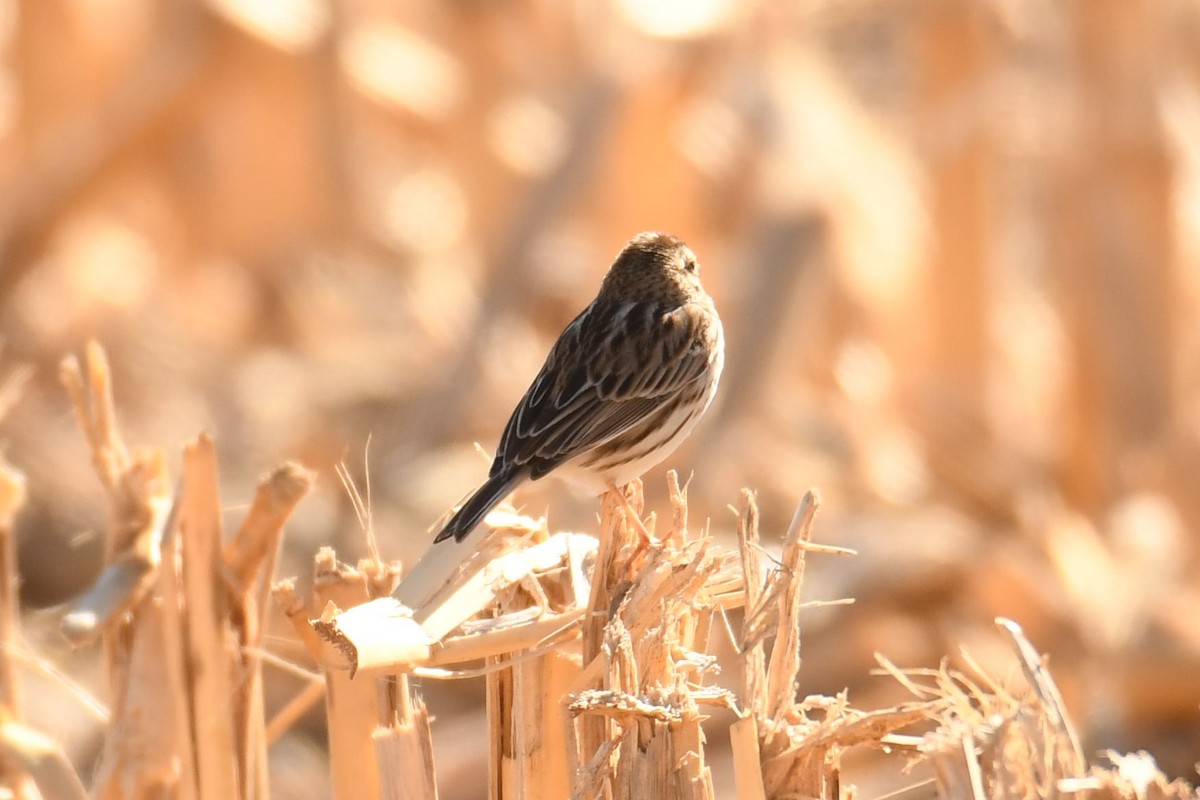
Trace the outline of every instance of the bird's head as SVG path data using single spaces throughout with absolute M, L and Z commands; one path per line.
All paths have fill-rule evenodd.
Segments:
M 600 298 L 617 302 L 650 302 L 681 305 L 706 296 L 700 281 L 700 266 L 693 251 L 679 239 L 669 234 L 657 232 L 644 232 L 633 237 L 618 255 L 605 278 L 600 291 Z

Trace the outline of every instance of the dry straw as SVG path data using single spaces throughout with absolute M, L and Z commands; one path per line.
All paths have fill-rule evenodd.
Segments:
M 291 580 L 270 584 L 285 522 L 313 482 L 311 473 L 288 463 L 263 479 L 248 514 L 229 538 L 222 529 L 215 444 L 203 434 L 184 448 L 182 479 L 172 487 L 162 450 L 129 451 L 118 434 L 105 353 L 90 344 L 83 364 L 68 358 L 61 371 L 109 500 L 106 569 L 63 616 L 63 633 L 78 646 L 102 646 L 108 667 L 110 708 L 103 752 L 87 790 L 58 743 L 22 723 L 16 653 L 20 644 L 11 528 L 24 496 L 23 477 L 0 462 L 0 707 L 0 778 L 13 797 L 266 800 L 270 795 L 266 750 L 313 702 L 326 698 L 332 783 L 338 800 L 436 798 L 438 793 L 431 739 L 438 731 L 409 678 L 455 679 L 481 677 L 486 683 L 489 761 L 485 785 L 491 798 L 715 798 L 702 723 L 714 707 L 734 711 L 728 730 L 738 799 L 852 797 L 843 779 L 842 756 L 853 747 L 899 752 L 895 796 L 971 798 L 1195 798 L 1191 787 L 1165 779 L 1148 756 L 1109 754 L 1110 767 L 1088 766 L 1046 665 L 1014 622 L 999 623 L 1027 677 L 1022 691 L 1006 688 L 964 656 L 965 670 L 902 671 L 881 657 L 882 669 L 912 694 L 912 701 L 876 712 L 853 709 L 845 696 L 800 695 L 804 574 L 809 554 L 849 555 L 811 540 L 819 499 L 810 491 L 799 505 L 776 560 L 762 547 L 754 494 L 739 496 L 736 549 L 722 548 L 706 531 L 689 528 L 686 490 L 670 474 L 671 522 L 662 529 L 643 510 L 640 484 L 604 498 L 599 536 L 549 532 L 543 522 L 495 511 L 480 543 L 435 546 L 406 573 L 374 556 L 350 567 L 325 548 L 316 554 L 313 599 L 302 599 Z M 262 646 L 269 601 L 274 600 L 323 674 L 266 719 L 263 666 L 278 663 Z M 718 675 L 712 645 L 722 636 L 732 636 L 739 680 Z M 931 778 L 907 786 L 900 770 L 910 759 L 929 762 Z M 728 620 L 740 608 L 740 631 Z

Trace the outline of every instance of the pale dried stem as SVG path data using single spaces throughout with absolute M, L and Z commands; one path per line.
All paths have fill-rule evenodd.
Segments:
M 94 341 L 88 341 L 85 351 L 86 376 L 75 356 L 67 356 L 60 365 L 60 377 L 71 398 L 80 428 L 88 442 L 97 474 L 115 500 L 121 478 L 129 469 L 129 455 L 116 427 L 110 372 L 106 355 L 102 347 Z M 110 548 L 116 543 L 110 542 Z
M 1056 684 L 1045 665 L 1042 657 L 1025 636 L 1020 626 L 1014 621 L 999 617 L 995 624 L 1007 637 L 1017 655 L 1029 683 L 1034 688 L 1051 724 L 1058 733 L 1056 740 L 1065 743 L 1061 753 L 1054 754 L 1065 761 L 1065 768 L 1068 774 L 1079 774 L 1086 768 L 1086 762 L 1078 737 L 1065 710 L 1063 700 Z
M 766 707 L 771 718 L 782 719 L 785 712 L 794 704 L 801 662 L 800 649 L 800 615 L 806 551 L 804 544 L 811 541 L 812 525 L 820 500 L 812 489 L 803 498 L 795 513 L 784 543 L 780 569 L 785 581 L 785 587 L 779 600 L 779 617 L 776 637 L 767 676 Z
M 749 489 L 742 489 L 739 500 L 737 535 L 742 569 L 744 577 L 745 612 L 741 639 L 743 648 L 742 659 L 743 680 L 742 707 L 752 716 L 761 716 L 763 712 L 764 689 L 766 678 L 766 664 L 764 648 L 761 640 L 751 644 L 750 630 L 751 610 L 759 608 L 764 590 L 759 542 L 759 515 L 755 496 Z
M 271 587 L 271 597 L 291 624 L 299 640 L 315 663 L 320 663 L 324 654 L 324 642 L 309 622 L 317 613 L 300 598 L 293 579 L 285 579 L 273 583 Z
M 372 736 L 382 716 L 375 682 L 370 680 L 352 680 L 352 674 L 342 669 L 329 669 L 325 668 L 326 702 L 333 795 L 336 800 L 377 800 L 382 796 L 378 776 L 380 772 Z M 337 561 L 329 547 L 321 549 L 314 560 L 315 583 L 314 589 L 318 605 L 327 609 L 323 615 L 335 608 L 351 609 L 370 600 L 369 579 L 364 573 Z M 328 658 L 323 656 L 319 662 L 329 664 Z
M 675 528 L 659 543 L 639 543 L 637 524 L 628 515 L 641 506 L 640 484 L 634 483 L 627 498 L 606 494 L 602 514 L 602 536 L 584 635 L 585 677 L 577 682 L 570 709 L 576 717 L 575 728 L 581 765 L 573 796 L 592 798 L 687 797 L 712 798 L 712 778 L 703 753 L 698 702 L 730 706 L 727 693 L 705 689 L 698 684 L 708 658 L 689 649 L 705 646 L 715 604 L 705 587 L 726 565 L 706 537 L 688 538 L 682 492 L 670 484 Z
M 667 471 L 668 495 L 672 510 L 672 526 L 669 536 L 670 541 L 677 547 L 681 547 L 688 536 L 688 500 L 687 485 L 680 486 L 677 472 L 673 469 Z
M 202 434 L 196 441 L 185 447 L 183 461 L 183 485 L 179 515 L 182 558 L 182 585 L 185 598 L 185 633 L 189 668 L 188 682 L 191 693 L 192 744 L 196 757 L 196 769 L 200 800 L 243 797 L 238 774 L 240 736 L 235 729 L 230 700 L 235 697 L 235 663 L 241 663 L 230 619 L 228 597 L 218 582 L 222 538 L 216 452 L 211 438 Z
M 315 481 L 315 474 L 295 462 L 287 462 L 274 470 L 260 483 L 250 509 L 238 530 L 224 547 L 223 560 L 233 582 L 232 589 L 236 594 L 245 592 L 257 584 L 262 576 L 271 576 L 270 567 L 277 557 L 283 529 L 300 500 L 310 491 Z
M 4 786 L 19 800 L 45 795 L 49 788 L 61 788 L 65 796 L 82 796 L 78 794 L 68 795 L 71 780 L 83 790 L 60 747 L 39 733 L 22 725 L 24 716 L 19 669 L 15 655 L 21 647 L 19 585 L 13 524 L 17 513 L 25 498 L 25 480 L 23 475 L 7 463 L 0 454 L 0 718 L 4 723 L 0 728 L 0 762 L 8 768 L 4 770 Z
M 136 535 L 130 548 L 117 553 L 89 588 L 72 602 L 62 618 L 60 628 L 63 635 L 75 647 L 85 646 L 123 621 L 127 613 L 140 604 L 157 582 L 162 555 L 162 542 L 174 525 L 174 507 L 169 505 L 170 499 L 166 494 L 145 498 L 147 513 L 144 526 Z M 165 462 L 159 461 L 154 468 L 160 472 L 162 485 L 166 483 Z
M 513 688 L 513 675 L 511 669 L 494 669 L 496 661 L 493 657 L 484 662 L 490 668 L 485 679 L 485 704 L 487 716 L 487 743 L 488 747 L 487 792 L 489 798 L 502 798 L 513 779 L 509 771 L 511 766 L 508 762 L 506 750 L 511 747 L 514 722 L 512 718 L 514 701 Z
M 380 767 L 381 800 L 434 800 L 438 797 L 434 776 L 434 764 L 430 745 L 431 737 L 429 713 L 420 697 L 410 697 L 407 684 L 396 688 L 405 700 L 402 711 L 372 733 L 373 750 Z
M 732 724 L 730 731 L 731 748 L 735 778 L 736 796 L 741 800 L 765 800 L 766 794 L 763 778 L 757 716 L 750 714 L 740 718 Z
M 105 570 L 63 618 L 63 633 L 78 646 L 107 631 L 141 600 L 153 585 L 160 560 L 161 543 L 169 523 L 170 492 L 164 451 L 150 449 L 131 458 L 117 430 L 109 366 L 103 349 L 94 341 L 87 344 L 85 355 L 86 375 L 75 356 L 65 358 L 60 366 L 60 377 L 71 398 L 81 431 L 88 443 L 94 467 L 109 496 L 109 519 L 105 541 Z M 114 649 L 120 644 L 110 638 L 105 645 L 111 667 L 122 657 Z
M 19 577 L 17 571 L 15 536 L 13 528 L 15 518 L 25 499 L 26 487 L 24 475 L 7 463 L 0 454 L 0 718 L 17 722 L 23 719 L 22 701 L 18 667 L 13 657 L 21 648 L 19 596 Z
M 592 575 L 591 592 L 582 631 L 582 659 L 586 672 L 599 680 L 606 670 L 602 667 L 595 671 L 586 668 L 593 664 L 599 664 L 606 636 L 606 626 L 613 610 L 612 605 L 627 578 L 628 554 L 634 550 L 636 537 L 632 532 L 626 510 L 629 501 L 615 492 L 608 492 L 602 497 L 601 530 L 600 542 Z M 612 738 L 612 724 L 603 716 L 589 715 L 578 720 L 576 724 L 580 763 L 599 767 L 594 760 L 604 752 L 614 752 L 602 749 Z M 598 684 L 579 688 L 600 688 Z
M 0 722 L 0 759 L 5 764 L 7 796 L 25 800 L 37 797 L 58 800 L 84 800 L 89 796 L 59 742 L 34 729 L 15 721 Z M 36 793 L 32 792 L 30 784 L 36 787 Z
M 224 568 L 229 577 L 230 616 L 240 643 L 240 683 L 242 687 L 235 712 L 243 796 L 267 798 L 269 794 L 267 767 L 267 740 L 262 690 L 261 647 L 270 591 L 270 579 L 278 559 L 284 526 L 298 503 L 312 487 L 316 476 L 297 464 L 289 462 L 273 470 L 260 484 L 250 509 L 237 532 L 225 546 L 222 557 Z
M 111 731 L 97 767 L 93 791 L 97 797 L 124 796 L 124 792 L 172 791 L 182 798 L 194 798 L 183 678 L 170 665 L 180 663 L 181 627 L 173 619 L 178 610 L 178 595 L 164 595 L 164 602 L 158 603 L 151 592 L 158 579 L 171 580 L 173 570 L 160 571 L 162 543 L 172 526 L 171 499 L 164 452 L 152 449 L 130 456 L 117 431 L 108 361 L 98 343 L 88 342 L 83 368 L 75 358 L 64 359 L 60 372 L 91 454 L 93 465 L 109 496 L 109 519 L 105 541 L 106 569 L 63 618 L 63 629 L 70 639 L 81 644 L 103 634 L 112 705 Z
M 160 658 L 160 667 L 163 678 L 160 683 L 164 695 L 159 702 L 163 703 L 161 716 L 165 721 L 164 741 L 172 743 L 171 752 L 177 755 L 179 771 L 179 792 L 181 797 L 190 799 L 198 796 L 197 771 L 195 752 L 191 745 L 192 728 L 190 697 L 189 659 L 184 631 L 186 626 L 185 595 L 181 565 L 182 557 L 182 531 L 175 521 L 178 502 L 166 526 L 166 533 L 163 548 L 163 562 L 170 567 L 157 570 L 157 593 L 161 615 L 159 626 L 163 646 Z M 148 593 L 142 604 L 153 607 L 156 597 Z

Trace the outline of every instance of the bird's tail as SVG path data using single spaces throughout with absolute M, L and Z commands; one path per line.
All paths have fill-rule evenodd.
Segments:
M 522 475 L 504 471 L 490 478 L 472 494 L 447 523 L 434 539 L 435 544 L 452 537 L 457 541 L 462 541 L 480 522 L 488 512 L 511 492 L 522 479 Z

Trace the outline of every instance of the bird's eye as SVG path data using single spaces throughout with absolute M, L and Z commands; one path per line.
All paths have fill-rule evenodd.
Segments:
M 696 261 L 690 258 L 685 260 L 684 265 L 684 269 L 688 272 L 694 274 L 698 273 L 698 265 Z

